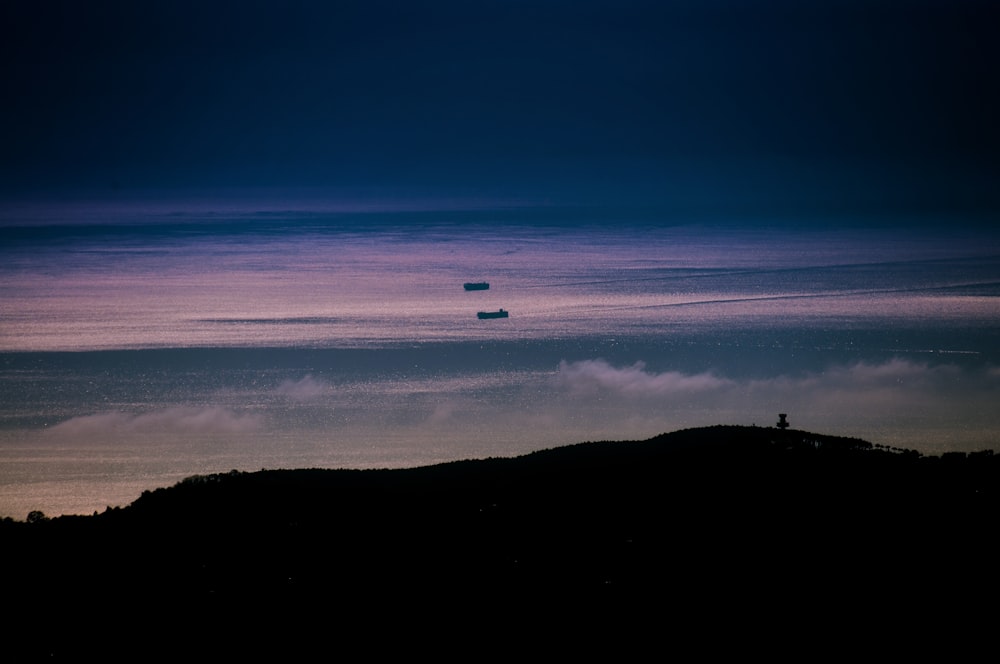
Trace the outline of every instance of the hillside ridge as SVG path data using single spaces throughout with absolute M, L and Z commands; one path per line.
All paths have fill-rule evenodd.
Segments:
M 645 616 L 641 608 L 654 596 L 695 613 L 755 597 L 778 597 L 827 620 L 836 601 L 868 601 L 897 613 L 968 605 L 968 593 L 982 594 L 998 586 L 993 525 L 1000 510 L 1000 456 L 988 452 L 927 457 L 912 451 L 875 446 L 863 440 L 772 428 L 720 426 L 677 431 L 641 441 L 598 441 L 541 450 L 521 456 L 459 461 L 408 469 L 378 470 L 297 469 L 223 473 L 190 477 L 170 487 L 146 492 L 130 505 L 96 514 L 0 524 L 6 570 L 16 570 L 5 589 L 9 604 L 22 608 L 15 625 L 31 634 L 38 649 L 76 654 L 93 651 L 103 612 L 113 611 L 131 631 L 119 644 L 124 649 L 171 626 L 177 631 L 164 647 L 180 651 L 207 643 L 214 653 L 232 654 L 235 635 L 250 624 L 264 631 L 244 655 L 269 647 L 277 656 L 291 647 L 284 637 L 316 619 L 315 605 L 325 619 L 361 628 L 369 615 L 395 628 L 431 629 L 442 620 L 474 630 L 540 612 L 580 612 L 620 627 Z M 83 613 L 69 611 L 53 618 L 52 607 L 78 606 Z M 144 606 L 141 616 L 122 615 L 124 606 Z M 295 646 L 312 655 L 317 643 L 307 640 Z M 35 625 L 29 617 L 49 616 Z

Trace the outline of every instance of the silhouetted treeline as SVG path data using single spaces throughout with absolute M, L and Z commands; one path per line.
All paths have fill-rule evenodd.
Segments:
M 220 654 L 315 653 L 317 646 L 382 626 L 390 632 L 451 633 L 497 638 L 500 631 L 553 633 L 552 616 L 571 616 L 579 629 L 590 620 L 610 634 L 645 626 L 683 635 L 714 621 L 747 636 L 765 608 L 773 623 L 810 631 L 842 624 L 850 614 L 914 620 L 961 613 L 969 626 L 980 614 L 968 613 L 970 597 L 996 591 L 998 551 L 994 533 L 1000 498 L 1000 456 L 987 452 L 931 457 L 856 440 L 771 428 L 721 426 L 670 433 L 646 441 L 584 443 L 511 458 L 464 461 L 406 470 L 279 470 L 191 477 L 170 488 L 146 492 L 131 505 L 91 516 L 46 517 L 36 512 L 26 521 L 1 524 L 7 604 L 19 607 L 18 627 L 31 654 L 81 654 L 149 647 L 174 654 L 196 647 Z

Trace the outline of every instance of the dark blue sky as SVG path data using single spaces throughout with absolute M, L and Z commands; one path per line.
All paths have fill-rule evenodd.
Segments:
M 241 187 L 367 187 L 514 196 L 553 201 L 648 205 L 667 210 L 736 213 L 994 212 L 1000 209 L 997 65 L 1000 61 L 997 2 L 968 0 L 673 1 L 564 1 L 318 2 L 58 1 L 7 0 L 0 8 L 3 103 L 0 107 L 0 193 L 8 198 L 56 196 L 71 190 L 111 196 L 131 191 Z

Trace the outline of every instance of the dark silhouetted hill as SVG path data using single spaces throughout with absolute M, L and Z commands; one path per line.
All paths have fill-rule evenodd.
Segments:
M 235 657 L 329 654 L 363 635 L 368 654 L 411 647 L 454 648 L 470 639 L 491 651 L 521 642 L 528 634 L 556 649 L 627 648 L 663 638 L 684 639 L 725 629 L 746 645 L 788 629 L 841 643 L 864 619 L 916 626 L 922 621 L 962 620 L 971 630 L 996 607 L 998 549 L 995 536 L 1000 494 L 1000 457 L 988 452 L 931 457 L 856 440 L 771 428 L 721 426 L 675 432 L 644 441 L 584 443 L 515 457 L 457 462 L 404 470 L 279 470 L 192 477 L 172 487 L 146 492 L 129 506 L 87 516 L 0 523 L 6 581 L 4 602 L 18 613 L 8 637 L 24 653 L 42 655 L 196 653 Z

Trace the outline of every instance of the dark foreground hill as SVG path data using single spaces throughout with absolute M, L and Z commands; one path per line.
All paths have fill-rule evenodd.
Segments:
M 406 470 L 281 470 L 194 477 L 168 488 L 145 493 L 131 505 L 94 516 L 0 523 L 5 584 L 3 602 L 14 614 L 7 624 L 8 653 L 70 659 L 87 654 L 145 659 L 152 655 L 277 656 L 291 660 L 339 652 L 352 643 L 369 655 L 474 648 L 477 655 L 525 646 L 566 654 L 609 647 L 620 655 L 632 647 L 707 639 L 700 647 L 784 648 L 809 634 L 833 649 L 873 626 L 912 630 L 909 643 L 923 643 L 949 623 L 972 631 L 995 620 L 998 583 L 996 528 L 1000 505 L 1000 457 L 987 452 L 926 457 L 910 451 L 878 448 L 864 441 L 758 427 L 714 427 L 676 432 L 645 441 L 586 443 L 512 458 L 466 461 Z

